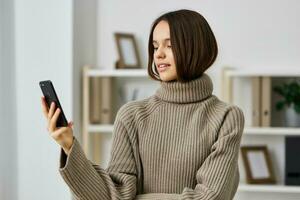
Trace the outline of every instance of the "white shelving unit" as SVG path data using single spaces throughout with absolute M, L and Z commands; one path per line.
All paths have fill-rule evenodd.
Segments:
M 117 79 L 122 78 L 147 78 L 148 76 L 147 69 L 143 68 L 137 69 L 107 69 L 93 68 L 89 66 L 85 66 L 83 70 L 83 122 L 82 129 L 83 127 L 82 136 L 82 140 L 83 148 L 85 152 L 88 157 L 96 162 L 100 162 L 99 159 L 99 153 L 100 151 L 99 146 L 101 146 L 100 142 L 100 135 L 105 134 L 112 133 L 113 129 L 113 124 L 91 124 L 89 119 L 90 97 L 90 90 L 89 92 L 90 84 L 90 78 L 95 77 L 113 77 Z M 93 139 L 93 144 L 94 148 L 92 149 L 90 148 L 91 144 L 90 140 L 91 136 Z
M 234 93 L 233 88 L 233 82 L 235 78 L 244 79 L 242 78 L 261 77 L 295 77 L 300 76 L 300 72 L 299 68 L 273 69 L 267 70 L 269 69 L 263 68 L 239 69 L 228 68 L 223 71 L 223 80 L 222 84 L 223 98 L 225 101 L 234 103 L 233 96 Z M 300 136 L 300 128 L 278 127 L 245 127 L 244 132 L 243 140 L 254 141 L 260 140 L 260 138 L 268 138 L 283 141 L 285 136 Z M 295 193 L 297 194 L 300 193 L 300 186 L 289 186 L 283 185 L 281 180 L 278 184 L 272 185 L 251 184 L 241 183 L 238 188 L 238 192 L 253 192 L 290 194 Z M 284 145 L 280 145 L 280 147 L 284 148 Z M 279 152 L 283 152 L 282 148 Z M 281 161 L 285 159 L 280 159 Z M 251 193 L 248 194 L 251 195 Z
M 238 188 L 239 191 L 248 192 L 262 192 L 279 193 L 300 193 L 300 187 L 296 186 L 292 186 L 278 185 L 254 185 L 244 184 L 240 184 Z
M 86 76 L 89 77 L 146 77 L 148 76 L 147 71 L 146 69 L 94 69 L 88 68 L 90 69 L 86 70 Z
M 100 125 L 102 124 L 98 125 L 89 125 L 88 128 L 88 132 L 93 133 L 112 133 L 113 131 L 113 125 L 111 124 Z
M 258 135 L 267 136 L 300 136 L 300 128 L 285 128 L 279 127 L 281 128 L 273 127 L 246 127 L 244 130 L 244 135 L 249 135 L 260 136 Z
M 272 68 L 270 69 L 262 67 L 260 68 L 256 67 L 258 68 L 244 69 L 238 69 L 238 70 L 231 68 L 231 70 L 226 70 L 226 72 L 225 72 L 227 77 L 251 77 L 262 76 L 281 77 L 287 77 L 300 76 L 300 69 L 295 67 L 293 68 Z

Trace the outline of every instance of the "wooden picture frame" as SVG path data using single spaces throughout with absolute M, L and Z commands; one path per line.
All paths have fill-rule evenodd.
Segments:
M 141 62 L 137 46 L 137 43 L 133 34 L 125 33 L 116 33 L 114 34 L 117 48 L 119 57 L 118 61 L 116 63 L 116 68 L 140 68 L 141 66 Z
M 245 146 L 241 147 L 242 157 L 242 158 L 245 168 L 247 183 L 252 184 L 275 184 L 276 182 L 275 176 L 269 153 L 267 147 L 268 146 Z

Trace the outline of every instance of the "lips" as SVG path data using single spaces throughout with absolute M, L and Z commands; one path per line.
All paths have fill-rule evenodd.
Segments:
M 157 69 L 159 72 L 163 72 L 164 71 L 169 67 L 170 67 L 170 64 L 164 63 L 159 64 L 157 65 Z

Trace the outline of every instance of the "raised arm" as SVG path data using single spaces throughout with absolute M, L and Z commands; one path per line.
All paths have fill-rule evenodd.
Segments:
M 122 122 L 117 118 L 115 124 L 111 160 L 107 170 L 102 169 L 100 166 L 94 164 L 87 159 L 81 147 L 76 139 L 74 139 L 74 143 L 68 156 L 62 151 L 61 160 L 60 172 L 63 178 L 70 188 L 76 199 L 89 200 L 100 200 L 134 199 L 136 195 L 137 172 L 135 160 L 133 155 L 132 148 L 126 129 Z

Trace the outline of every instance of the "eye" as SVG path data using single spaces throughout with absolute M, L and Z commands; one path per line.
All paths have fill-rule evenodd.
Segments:
M 158 48 L 157 47 L 153 47 L 154 51 L 157 51 Z
M 170 45 L 168 45 L 167 48 L 172 48 L 172 46 Z

